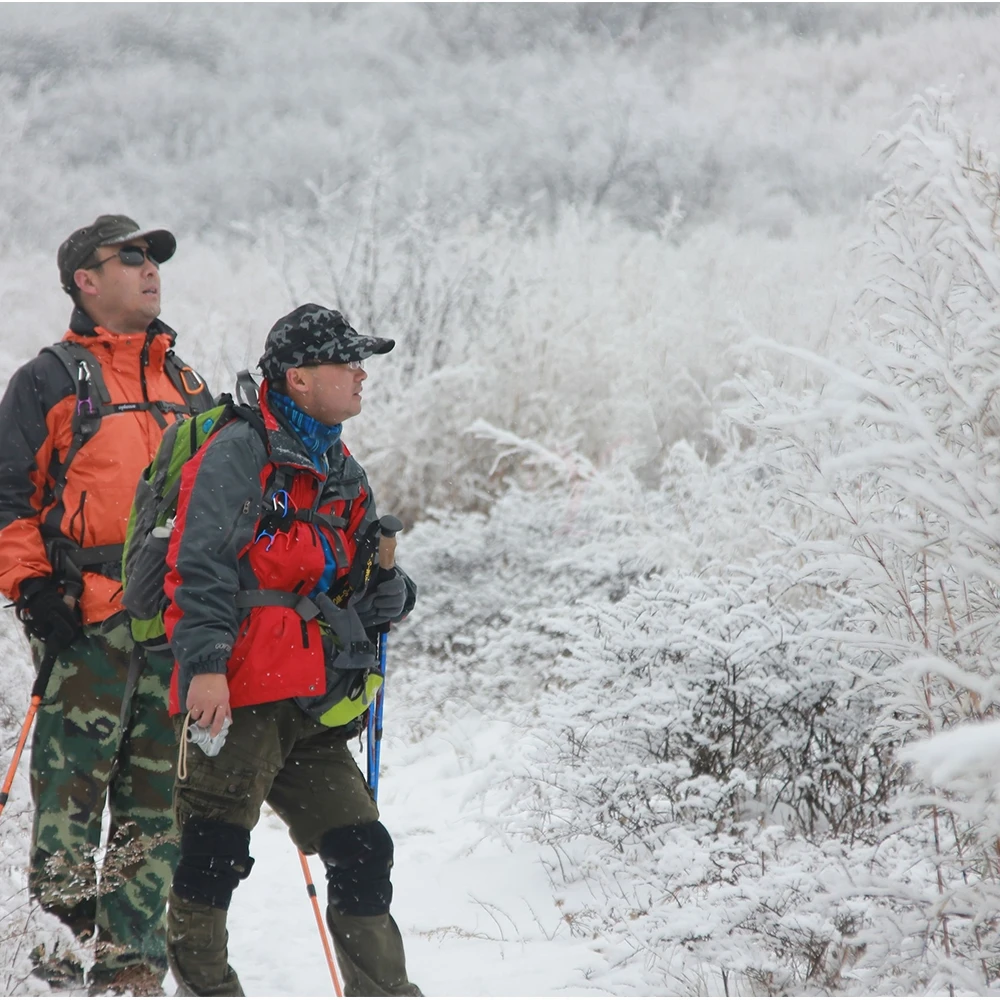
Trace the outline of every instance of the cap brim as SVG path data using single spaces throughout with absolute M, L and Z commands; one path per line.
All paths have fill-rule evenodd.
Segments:
M 388 353 L 395 347 L 395 340 L 386 338 L 366 337 L 363 342 L 359 346 L 356 360 L 363 360 L 374 355 L 380 355 Z
M 115 245 L 139 239 L 146 239 L 150 252 L 158 263 L 164 263 L 172 257 L 176 250 L 176 239 L 172 233 L 165 229 L 152 229 L 150 230 L 139 230 L 122 236 L 118 236 L 98 245 L 105 246 Z

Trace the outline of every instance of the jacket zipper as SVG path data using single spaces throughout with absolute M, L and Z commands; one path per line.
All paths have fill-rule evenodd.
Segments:
M 79 546 L 85 547 L 85 504 L 88 491 L 84 490 L 81 492 L 78 506 L 71 517 L 68 525 L 69 531 L 68 533 L 71 538 L 74 530 L 74 523 L 78 516 L 80 520 L 79 535 Z
M 146 371 L 149 361 L 149 355 L 151 340 L 153 335 L 147 331 L 140 358 L 140 381 L 144 403 L 149 403 L 146 375 Z

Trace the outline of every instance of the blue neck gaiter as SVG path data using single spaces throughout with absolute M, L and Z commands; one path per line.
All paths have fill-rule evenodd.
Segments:
M 280 413 L 295 431 L 317 468 L 324 472 L 328 471 L 327 452 L 340 437 L 342 424 L 331 426 L 322 423 L 306 414 L 288 397 L 273 391 L 268 391 L 268 402 L 270 407 Z M 336 559 L 330 543 L 323 531 L 318 532 L 324 553 L 325 568 L 315 587 L 310 592 L 310 597 L 327 592 L 333 583 L 337 566 Z
M 288 397 L 272 390 L 268 392 L 268 402 L 272 409 L 280 413 L 295 431 L 317 468 L 325 471 L 328 467 L 326 457 L 326 453 L 340 437 L 342 424 L 330 426 L 322 423 L 305 413 Z

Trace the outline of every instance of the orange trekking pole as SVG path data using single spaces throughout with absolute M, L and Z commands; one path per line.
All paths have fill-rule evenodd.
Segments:
M 18 741 L 0 793 L 0 815 L 9 799 L 9 794 L 31 725 L 45 692 L 46 687 L 57 657 L 57 651 L 47 651 L 40 666 L 31 695 L 31 700 L 27 714 L 21 729 Z
M 333 983 L 336 996 L 343 997 L 343 993 L 336 969 L 329 941 L 319 907 L 316 888 L 312 880 L 310 869 L 306 857 L 300 849 L 298 853 L 305 880 L 308 894 L 311 901 L 324 950 Z

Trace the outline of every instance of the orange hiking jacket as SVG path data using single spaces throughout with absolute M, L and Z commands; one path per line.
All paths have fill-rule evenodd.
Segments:
M 84 346 L 99 365 L 110 400 L 96 432 L 77 452 L 65 474 L 65 487 L 59 496 L 57 476 L 74 440 L 73 417 L 81 404 L 74 381 L 59 358 L 45 351 L 13 373 L 0 405 L 0 591 L 11 600 L 18 600 L 24 580 L 53 574 L 45 540 L 64 538 L 83 548 L 122 545 L 138 478 L 155 453 L 165 427 L 193 408 L 200 410 L 212 405 L 211 397 L 201 378 L 178 362 L 187 396 L 175 385 L 165 364 L 176 335 L 167 325 L 155 320 L 144 334 L 116 334 L 95 325 L 81 309 L 75 309 L 64 341 Z M 83 571 L 81 611 L 85 625 L 100 622 L 121 610 L 120 554 Z

